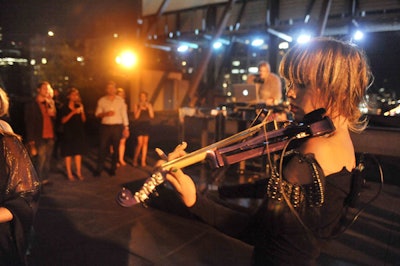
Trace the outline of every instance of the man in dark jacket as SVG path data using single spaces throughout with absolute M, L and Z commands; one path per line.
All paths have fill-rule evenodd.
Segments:
M 50 165 L 54 144 L 55 135 L 54 128 L 54 121 L 56 114 L 56 109 L 54 103 L 52 92 L 53 91 L 48 81 L 44 81 L 39 84 L 37 88 L 37 95 L 34 100 L 25 106 L 26 141 L 28 142 L 30 152 L 40 179 L 43 185 L 49 182 L 48 176 L 50 169 Z

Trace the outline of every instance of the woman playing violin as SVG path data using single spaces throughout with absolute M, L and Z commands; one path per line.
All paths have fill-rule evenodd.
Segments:
M 280 74 L 285 80 L 287 97 L 290 103 L 290 108 L 296 121 L 302 121 L 305 115 L 319 108 L 326 108 L 326 115 L 330 117 L 336 129 L 333 133 L 327 136 L 313 137 L 302 142 L 292 150 L 281 155 L 283 165 L 274 170 L 265 188 L 265 199 L 255 213 L 251 215 L 241 213 L 217 204 L 203 195 L 196 192 L 196 187 L 191 178 L 179 169 L 172 168 L 166 177 L 178 192 L 183 202 L 191 212 L 201 219 L 227 234 L 251 242 L 254 246 L 252 265 L 312 265 L 316 264 L 323 242 L 337 232 L 346 198 L 349 193 L 353 170 L 356 166 L 355 152 L 348 130 L 359 132 L 365 128 L 366 122 L 360 120 L 359 105 L 363 99 L 371 77 L 369 66 L 365 54 L 352 44 L 328 38 L 315 38 L 308 43 L 296 45 L 284 56 L 280 65 Z M 169 156 L 169 160 L 185 155 L 186 143 L 182 143 Z

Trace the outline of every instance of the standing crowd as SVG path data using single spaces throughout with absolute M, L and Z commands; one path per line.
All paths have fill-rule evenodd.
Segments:
M 66 91 L 64 100 L 60 99 L 61 94 L 56 90 L 58 97 L 55 97 L 55 92 L 48 81 L 38 84 L 35 97 L 25 105 L 24 116 L 26 131 L 25 142 L 30 156 L 36 169 L 42 185 L 48 184 L 52 158 L 59 155 L 64 159 L 65 167 L 65 174 L 68 180 L 73 181 L 86 179 L 82 173 L 82 160 L 88 150 L 88 140 L 86 136 L 86 127 L 87 113 L 78 89 L 73 87 Z M 106 169 L 110 176 L 115 176 L 117 168 L 126 165 L 125 157 L 126 141 L 130 136 L 130 127 L 134 129 L 137 145 L 134 151 L 133 166 L 138 167 L 138 157 L 141 156 L 141 167 L 147 166 L 146 161 L 149 138 L 150 120 L 154 118 L 153 105 L 148 101 L 147 92 L 140 92 L 138 102 L 132 106 L 134 127 L 130 126 L 128 106 L 124 89 L 117 87 L 115 82 L 109 81 L 105 87 L 105 95 L 98 99 L 94 114 L 99 124 L 99 136 L 98 155 L 92 176 L 100 176 Z M 107 167 L 106 160 L 109 155 L 111 159 L 111 165 Z
M 33 220 L 36 212 L 39 195 L 45 185 L 51 182 L 51 168 L 53 160 L 60 156 L 64 159 L 66 177 L 69 181 L 84 180 L 82 169 L 82 160 L 88 150 L 88 141 L 85 124 L 87 120 L 86 110 L 78 89 L 73 87 L 69 88 L 62 99 L 59 91 L 52 88 L 50 82 L 44 81 L 37 85 L 35 96 L 25 104 L 24 113 L 25 134 L 24 138 L 14 133 L 13 129 L 5 119 L 9 113 L 9 102 L 7 93 L 0 87 L 0 162 L 0 174 L 0 265 L 27 265 L 26 255 L 32 230 Z M 98 100 L 94 114 L 100 123 L 99 128 L 99 145 L 97 161 L 93 175 L 98 177 L 105 168 L 106 156 L 112 156 L 111 165 L 108 170 L 110 176 L 115 176 L 117 167 L 126 165 L 125 158 L 125 149 L 126 141 L 130 135 L 128 113 L 128 106 L 125 100 L 125 91 L 121 88 L 117 88 L 115 82 L 110 81 L 106 85 L 106 94 Z M 152 106 L 147 100 L 147 93 L 141 91 L 138 103 L 134 105 L 134 120 L 137 120 L 140 129 L 137 133 L 138 139 L 138 147 L 134 150 L 135 158 L 132 165 L 137 166 L 137 157 L 141 154 L 142 162 L 141 166 L 146 166 L 147 147 L 149 138 L 150 119 L 154 118 L 154 112 Z

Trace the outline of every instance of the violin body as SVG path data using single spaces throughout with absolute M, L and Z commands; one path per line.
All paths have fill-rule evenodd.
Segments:
M 335 128 L 330 118 L 324 115 L 325 109 L 318 109 L 305 116 L 304 122 L 300 123 L 290 123 L 282 128 L 270 131 L 266 131 L 266 122 L 261 123 L 225 139 L 179 158 L 166 162 L 149 178 L 145 182 L 141 189 L 134 194 L 124 187 L 117 195 L 117 203 L 124 207 L 128 207 L 139 203 L 146 204 L 151 194 L 154 194 L 158 185 L 162 184 L 165 180 L 165 175 L 172 167 L 177 168 L 182 168 L 206 160 L 209 162 L 211 167 L 217 168 L 231 165 L 238 162 L 264 155 L 268 153 L 273 153 L 280 152 L 294 140 L 304 140 L 311 137 L 322 136 L 334 132 Z

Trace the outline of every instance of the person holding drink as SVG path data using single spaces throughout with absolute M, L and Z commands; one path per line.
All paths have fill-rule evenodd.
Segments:
M 113 150 L 110 170 L 109 172 L 110 176 L 115 176 L 117 165 L 119 158 L 119 144 L 122 135 L 129 135 L 129 122 L 125 100 L 116 94 L 117 90 L 115 82 L 111 81 L 107 83 L 106 90 L 107 94 L 98 100 L 95 112 L 95 116 L 101 120 L 99 136 L 99 154 L 97 163 L 97 167 L 94 173 L 94 176 L 99 176 L 103 170 L 105 159 L 109 151 L 109 144 L 113 145 Z
M 72 173 L 72 158 L 74 158 L 77 178 L 80 180 L 84 179 L 81 172 L 82 156 L 87 150 L 84 124 L 86 121 L 86 117 L 83 104 L 82 104 L 79 92 L 76 88 L 71 88 L 67 93 L 67 103 L 61 110 L 61 122 L 63 126 L 63 135 L 61 141 L 61 156 L 65 158 L 65 163 L 68 180 L 73 181 L 75 180 L 74 176 Z

